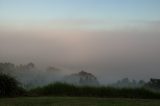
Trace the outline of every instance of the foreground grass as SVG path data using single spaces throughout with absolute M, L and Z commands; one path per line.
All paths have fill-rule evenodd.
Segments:
M 17 98 L 0 98 L 0 106 L 160 106 L 160 100 L 138 99 L 121 99 L 103 98 L 97 98 L 79 97 L 21 97 Z

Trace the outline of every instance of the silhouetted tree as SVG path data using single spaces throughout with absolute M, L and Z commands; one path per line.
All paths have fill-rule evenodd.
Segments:
M 160 79 L 155 79 L 151 78 L 149 82 L 146 84 L 145 83 L 145 87 L 146 87 L 152 90 L 156 91 L 160 91 Z
M 0 94 L 1 98 L 3 96 L 13 96 L 20 95 L 23 91 L 24 90 L 17 85 L 19 84 L 17 80 L 9 75 L 1 73 L 0 74 Z

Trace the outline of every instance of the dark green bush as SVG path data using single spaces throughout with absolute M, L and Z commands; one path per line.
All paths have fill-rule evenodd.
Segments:
M 17 96 L 22 94 L 26 91 L 24 89 L 18 86 L 19 84 L 17 80 L 9 75 L 1 73 L 0 74 L 0 97 L 9 96 Z
M 119 88 L 109 87 L 101 86 L 97 87 L 85 86 L 77 86 L 64 83 L 53 83 L 55 84 L 50 84 L 46 86 L 33 89 L 29 91 L 31 97 L 32 96 L 75 96 L 92 97 L 106 97 L 115 98 L 113 97 L 120 98 L 139 98 L 150 99 L 155 98 L 160 99 L 160 95 L 159 93 L 155 93 L 151 91 L 147 90 L 143 88 Z

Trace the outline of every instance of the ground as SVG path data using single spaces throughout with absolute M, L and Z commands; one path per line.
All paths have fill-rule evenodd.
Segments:
M 138 99 L 122 99 L 104 98 L 96 98 L 78 97 L 21 97 L 19 98 L 0 98 L 0 106 L 160 106 L 160 100 L 156 100 Z

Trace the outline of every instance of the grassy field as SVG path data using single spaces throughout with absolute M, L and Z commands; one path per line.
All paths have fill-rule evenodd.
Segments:
M 122 99 L 104 98 L 96 98 L 78 97 L 21 97 L 19 98 L 0 98 L 0 106 L 160 106 L 160 100 L 156 100 L 138 99 Z

